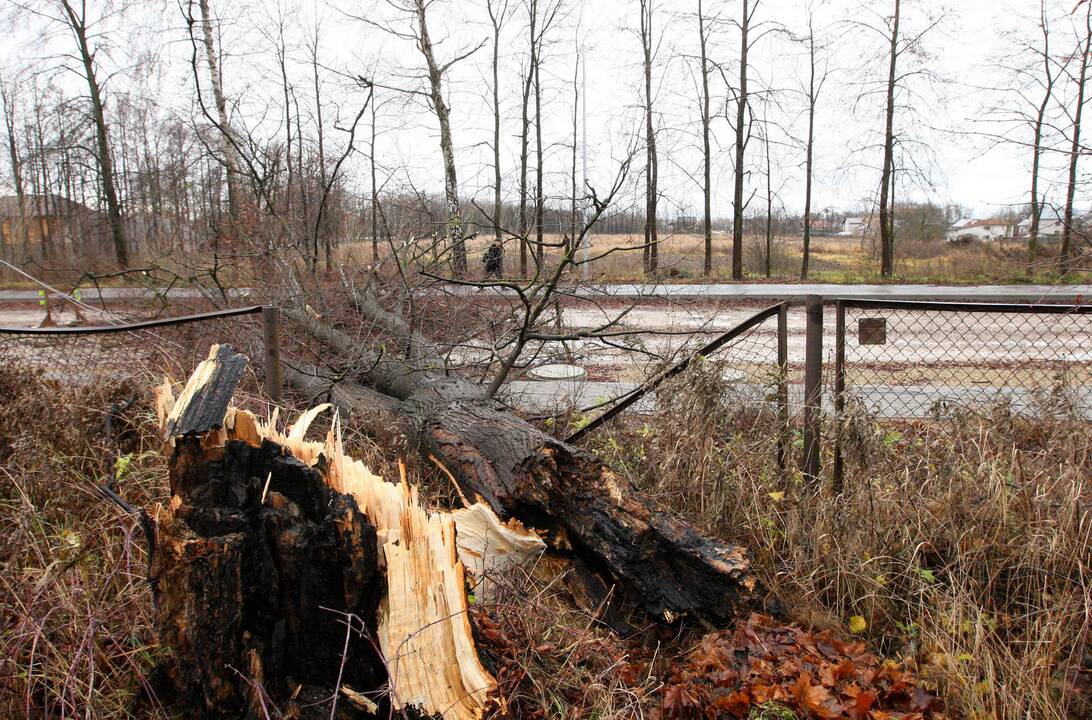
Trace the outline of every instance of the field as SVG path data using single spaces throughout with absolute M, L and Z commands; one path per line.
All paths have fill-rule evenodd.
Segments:
M 1056 245 L 1047 244 L 1042 254 L 1031 260 L 1023 243 L 1013 240 L 996 243 L 953 244 L 939 240 L 901 244 L 896 247 L 896 273 L 893 282 L 952 284 L 1006 283 L 1051 283 L 1059 281 L 1055 259 Z M 881 282 L 877 249 L 869 239 L 857 237 L 812 237 L 809 282 L 858 283 Z M 613 249 L 614 253 L 594 262 L 591 277 L 602 282 L 643 281 L 642 250 L 620 250 L 642 246 L 643 235 L 593 235 L 590 252 L 594 256 Z M 704 238 L 698 234 L 663 234 L 658 245 L 660 278 L 674 282 L 699 282 L 703 279 Z M 796 236 L 774 238 L 771 256 L 771 280 L 798 280 L 803 240 Z M 765 238 L 751 235 L 744 238 L 744 269 L 747 280 L 759 281 L 765 278 Z M 713 270 L 710 281 L 731 280 L 731 236 L 718 231 L 713 237 Z M 479 235 L 467 243 L 471 274 L 482 273 L 481 257 L 492 236 Z M 371 243 L 354 243 L 341 247 L 342 257 L 366 264 L 371 260 Z M 510 238 L 505 241 L 505 274 L 514 276 L 519 266 L 519 243 Z M 1092 271 L 1070 273 L 1065 282 L 1088 282 Z M 545 243 L 559 243 L 560 237 L 546 235 Z M 555 248 L 547 248 L 546 256 L 557 253 Z

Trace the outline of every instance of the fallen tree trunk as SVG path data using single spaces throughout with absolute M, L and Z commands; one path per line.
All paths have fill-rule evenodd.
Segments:
M 269 707 L 278 704 L 292 717 L 335 717 L 333 703 L 342 717 L 370 716 L 383 708 L 457 720 L 480 718 L 496 682 L 478 659 L 468 617 L 465 569 L 478 581 L 491 570 L 533 562 L 545 547 L 537 535 L 503 522 L 482 504 L 456 514 L 426 511 L 404 476 L 399 484 L 387 483 L 342 452 L 337 422 L 323 443 L 305 440 L 308 427 L 325 405 L 308 411 L 285 433 L 228 404 L 245 360 L 228 348 L 215 346 L 177 397 L 169 384 L 157 389 L 157 406 L 170 460 L 171 505 L 157 512 L 159 526 L 152 570 L 157 629 L 171 656 L 160 666 L 164 682 L 182 704 L 217 717 L 269 717 Z
M 593 455 L 541 432 L 467 380 L 413 367 L 390 355 L 370 353 L 354 344 L 346 335 L 306 314 L 290 310 L 285 313 L 317 338 L 348 357 L 360 358 L 359 380 L 384 396 L 398 401 L 396 408 L 418 449 L 448 471 L 465 497 L 486 503 L 503 518 L 514 518 L 542 533 L 551 548 L 574 561 L 583 600 L 593 607 L 619 595 L 668 623 L 685 614 L 722 623 L 751 602 L 755 586 L 744 550 L 698 533 L 692 526 L 652 502 Z M 364 396 L 350 397 L 354 382 L 340 382 L 340 407 L 358 417 L 365 417 L 374 410 Z

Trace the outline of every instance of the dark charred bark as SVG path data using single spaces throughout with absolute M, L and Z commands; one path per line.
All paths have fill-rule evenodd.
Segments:
M 159 669 L 161 688 L 182 706 L 223 717 L 259 716 L 263 698 L 284 710 L 321 698 L 327 700 L 297 716 L 330 716 L 330 701 L 338 691 L 338 680 L 359 692 L 376 691 L 387 681 L 384 666 L 362 634 L 346 632 L 347 613 L 356 616 L 356 627 L 373 633 L 383 581 L 378 573 L 376 531 L 359 511 L 353 498 L 330 491 L 319 473 L 287 455 L 281 447 L 266 441 L 260 449 L 235 440 L 222 447 L 206 447 L 201 436 L 178 438 L 170 463 L 171 493 L 182 503 L 160 523 L 152 568 L 158 637 L 173 652 Z M 344 717 L 366 716 L 343 698 L 337 707 Z
M 233 392 L 246 363 L 244 357 L 221 345 L 201 383 L 178 400 L 175 419 L 167 422 L 166 433 L 173 440 L 169 469 L 171 509 L 161 516 L 151 567 L 156 626 L 160 640 L 172 653 L 158 668 L 160 687 L 180 705 L 211 716 L 260 717 L 267 702 L 284 709 L 297 701 L 311 710 L 295 717 L 312 717 L 346 686 L 360 692 L 376 691 L 387 681 L 385 667 L 366 637 L 375 637 L 376 615 L 384 585 L 379 572 L 376 530 L 359 511 L 354 498 L 331 491 L 318 468 L 309 468 L 267 440 L 259 448 L 240 441 L 216 442 Z M 345 702 L 342 717 L 354 717 L 354 709 Z M 351 621 L 359 632 L 346 632 Z
M 398 401 L 397 412 L 406 420 L 411 440 L 423 455 L 435 457 L 454 477 L 465 497 L 484 500 L 502 517 L 513 517 L 545 534 L 549 547 L 574 559 L 599 579 L 599 584 L 660 619 L 670 621 L 685 613 L 719 622 L 731 619 L 754 591 L 745 550 L 705 536 L 647 498 L 591 454 L 547 435 L 486 396 L 481 386 L 431 371 L 415 369 L 392 357 L 363 357 L 359 378 L 379 392 Z M 346 335 L 292 310 L 286 315 L 306 326 L 318 339 L 345 353 L 361 354 Z M 374 411 L 367 401 L 358 404 L 342 403 L 342 409 L 360 418 Z

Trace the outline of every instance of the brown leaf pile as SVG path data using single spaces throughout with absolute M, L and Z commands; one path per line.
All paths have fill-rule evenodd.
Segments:
M 942 720 L 940 700 L 923 688 L 907 670 L 890 661 L 883 662 L 867 651 L 864 642 L 842 642 L 828 631 L 812 634 L 797 626 L 785 625 L 758 614 L 738 623 L 735 629 L 709 634 L 676 665 L 663 695 L 662 716 L 668 719 L 709 718 L 746 718 L 752 707 L 775 701 L 807 716 L 824 720 Z

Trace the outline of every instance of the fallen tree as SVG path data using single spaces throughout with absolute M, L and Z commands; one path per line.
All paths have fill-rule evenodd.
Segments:
M 538 536 L 514 524 L 502 522 L 480 503 L 454 513 L 427 511 L 404 475 L 399 483 L 388 483 L 343 453 L 336 422 L 323 443 L 305 440 L 310 424 L 328 405 L 307 411 L 283 434 L 276 429 L 276 415 L 267 423 L 229 404 L 246 360 L 226 347 L 215 346 L 179 393 L 168 383 L 157 389 L 157 408 L 170 462 L 170 505 L 157 511 L 158 530 L 152 570 L 157 630 L 170 655 L 160 666 L 163 682 L 181 704 L 218 716 L 270 717 L 270 707 L 279 705 L 289 717 L 306 717 L 308 712 L 337 717 L 373 716 L 380 708 L 459 720 L 481 717 L 496 682 L 478 658 L 468 616 L 467 580 L 480 585 L 491 573 L 535 561 L 545 548 Z
M 491 398 L 478 384 L 428 368 L 416 367 L 392 355 L 359 347 L 345 334 L 305 312 L 288 309 L 285 314 L 320 341 L 352 361 L 353 380 L 328 381 L 315 369 L 289 370 L 285 379 L 299 390 L 313 394 L 328 392 L 329 399 L 355 418 L 366 419 L 382 412 L 386 428 L 395 427 L 425 456 L 447 471 L 463 497 L 489 505 L 501 518 L 514 518 L 540 532 L 551 549 L 573 564 L 567 579 L 577 598 L 588 608 L 604 608 L 603 619 L 620 630 L 628 627 L 619 610 L 635 606 L 668 623 L 686 614 L 721 624 L 732 617 L 753 598 L 754 584 L 744 549 L 710 538 L 649 500 L 593 455 L 540 431 Z

